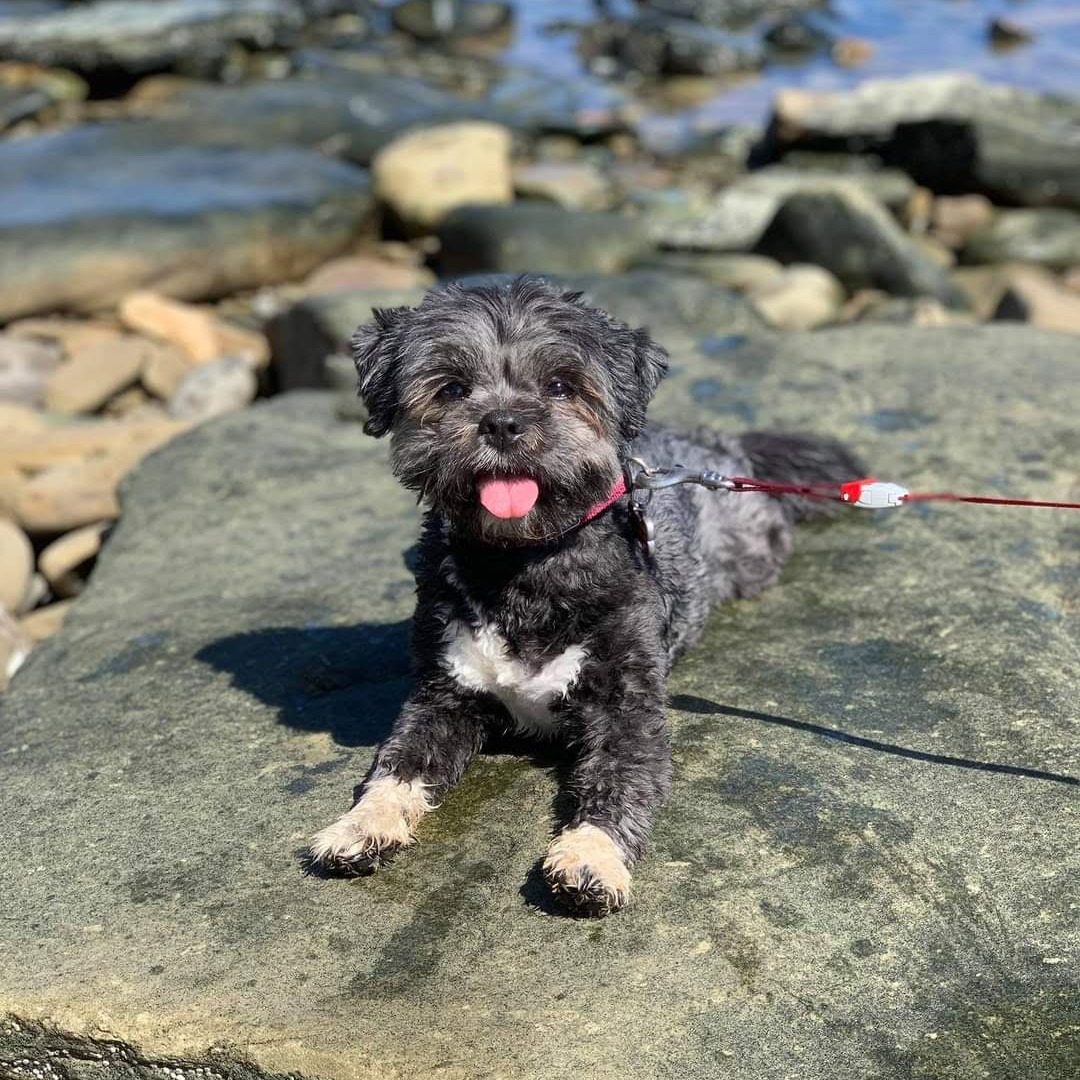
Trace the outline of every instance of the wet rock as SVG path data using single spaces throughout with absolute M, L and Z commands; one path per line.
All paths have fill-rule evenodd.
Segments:
M 777 95 L 768 140 L 770 150 L 775 156 L 800 147 L 874 153 L 910 174 L 919 183 L 942 195 L 982 192 L 997 202 L 1080 207 L 1080 102 L 987 83 L 965 74 L 935 74 L 895 80 L 868 80 L 852 91 L 826 92 L 787 90 Z
M 4 796 L 0 994 L 20 1027 L 0 1026 L 5 1060 L 134 1061 L 142 1078 L 197 1067 L 227 1075 L 508 1077 L 777 1080 L 796 1062 L 804 1076 L 943 1077 L 1001 1075 L 1002 1046 L 1028 1076 L 1068 1080 L 1072 1071 L 1073 981 L 1059 960 L 1072 950 L 1077 746 L 1067 734 L 1078 696 L 1073 575 L 1062 571 L 1072 526 L 1060 514 L 939 506 L 846 516 L 828 528 L 803 529 L 779 587 L 721 610 L 669 683 L 677 781 L 636 874 L 633 905 L 602 926 L 555 917 L 529 874 L 549 839 L 554 771 L 500 747 L 482 755 L 421 829 L 421 842 L 371 879 L 327 882 L 298 872 L 304 837 L 345 808 L 409 685 L 405 637 L 415 598 L 403 554 L 414 542 L 420 514 L 389 474 L 386 446 L 335 420 L 332 395 L 297 393 L 205 425 L 148 461 L 125 487 L 125 514 L 63 630 L 32 653 L 3 704 Z M 1075 435 L 1076 350 L 1070 339 L 1021 327 L 945 329 L 866 327 L 777 336 L 712 356 L 681 349 L 654 413 L 668 423 L 829 431 L 852 441 L 875 469 L 915 485 L 1065 497 L 1080 465 Z M 47 849 L 51 873 L 27 873 Z M 78 778 L 78 815 L 64 801 Z
M 512 20 L 513 10 L 510 4 L 485 0 L 405 0 L 391 8 L 391 19 L 395 28 L 422 41 L 441 41 L 456 37 L 489 33 L 507 26 Z
M 987 32 L 989 40 L 994 47 L 1000 49 L 1008 49 L 1029 43 L 1034 39 L 1031 31 L 1015 21 L 1001 17 L 995 17 L 990 20 Z
M 94 412 L 116 394 L 137 381 L 141 371 L 153 354 L 153 346 L 140 337 L 127 336 L 108 343 L 82 350 L 54 371 L 45 386 L 44 403 L 47 409 L 60 413 L 74 414 Z
M 602 57 L 613 67 L 647 77 L 672 76 L 699 76 L 714 77 L 755 70 L 764 63 L 764 53 L 759 40 L 755 36 L 716 29 L 692 21 L 654 16 L 644 16 L 631 20 L 614 20 L 596 23 L 587 30 L 584 39 L 584 49 L 595 65 L 596 57 Z
M 42 403 L 48 379 L 63 361 L 63 351 L 55 344 L 4 333 L 0 337 L 0 402 L 31 405 L 37 405 Z
M 0 609 L 18 615 L 23 609 L 24 601 L 28 594 L 34 570 L 34 552 L 29 540 L 19 526 L 0 516 Z
M 989 226 L 994 219 L 994 207 L 985 196 L 974 194 L 961 196 L 941 196 L 934 199 L 930 214 L 930 222 L 934 235 L 942 242 L 954 249 L 962 248 L 972 236 Z
M 778 277 L 749 289 L 747 294 L 763 317 L 773 326 L 786 330 L 809 330 L 833 321 L 845 296 L 844 288 L 834 275 L 819 266 L 793 264 L 785 268 Z
M 613 273 L 623 269 L 653 246 L 636 220 L 612 213 L 568 211 L 541 201 L 521 201 L 507 206 L 464 207 L 451 214 L 439 229 L 441 273 L 446 277 L 456 277 L 483 271 L 567 274 L 586 272 Z
M 788 15 L 783 15 L 769 27 L 763 38 L 770 47 L 780 53 L 804 55 L 823 51 L 829 48 L 833 39 L 817 19 L 804 13 L 795 13 Z
M 993 314 L 995 321 L 1023 321 L 1044 329 L 1076 334 L 1080 332 L 1080 295 L 1066 287 L 1052 275 L 1035 267 L 1013 268 L 1009 276 L 1009 282 Z
M 824 6 L 823 0 L 638 0 L 639 4 L 651 11 L 694 20 L 710 25 L 729 27 L 740 27 L 754 22 L 765 16 L 781 13 L 785 14 Z
M 130 291 L 151 281 L 159 292 L 183 298 L 210 297 L 300 276 L 345 248 L 370 214 L 372 205 L 367 173 L 308 151 L 287 148 L 250 153 L 240 150 L 182 146 L 125 150 L 124 124 L 117 129 L 86 127 L 4 143 L 0 152 L 0 320 L 46 310 L 89 309 L 112 305 Z
M 257 379 L 250 363 L 242 357 L 227 356 L 214 361 L 199 365 L 188 374 L 168 402 L 168 414 L 175 419 L 196 422 L 243 408 L 253 401 L 257 392 Z
M 514 198 L 510 163 L 511 133 L 498 125 L 479 122 L 461 122 L 405 134 L 380 150 L 372 164 L 372 177 L 375 196 L 390 209 L 408 231 L 428 232 L 457 207 L 472 204 L 508 203 Z
M 963 250 L 964 260 L 971 263 L 993 263 L 1009 261 L 1034 263 L 1053 269 L 1065 269 L 1080 262 L 1080 213 L 1062 209 L 1046 208 L 1040 209 L 1002 211 L 990 222 L 971 236 Z
M 22 121 L 36 116 L 51 106 L 61 102 L 81 100 L 87 93 L 87 85 L 73 73 L 43 68 L 36 65 L 9 62 L 0 64 L 0 131 Z
M 517 131 L 540 133 L 567 133 L 582 139 L 594 139 L 626 131 L 640 115 L 641 109 L 618 87 L 587 75 L 570 75 L 550 76 L 535 72 L 510 72 L 489 90 L 490 118 Z
M 771 166 L 734 181 L 703 204 L 699 199 L 683 204 L 654 204 L 646 215 L 646 227 L 649 235 L 663 247 L 701 251 L 750 251 L 757 244 L 783 202 L 796 193 L 843 191 L 856 187 L 874 198 L 885 195 L 893 206 L 907 197 L 914 188 L 911 180 L 893 170 L 856 172 Z
M 68 533 L 49 544 L 42 550 L 38 561 L 39 569 L 56 595 L 62 598 L 74 597 L 81 592 L 85 584 L 86 566 L 97 557 L 109 527 L 107 523 L 95 523 Z
M 0 58 L 25 61 L 77 71 L 90 78 L 122 72 L 130 76 L 180 66 L 189 71 L 210 74 L 220 70 L 234 45 L 241 44 L 266 49 L 291 43 L 308 20 L 303 4 L 276 0 L 99 0 L 95 3 L 75 4 L 61 10 L 0 21 Z
M 829 269 L 851 291 L 863 288 L 879 288 L 896 296 L 934 296 L 950 307 L 966 307 L 964 294 L 950 281 L 945 270 L 922 252 L 879 204 L 855 188 L 845 191 L 795 194 L 782 205 L 758 244 L 759 252 L 785 263 L 811 262 Z
M 594 166 L 586 162 L 538 162 L 513 167 L 513 184 L 517 193 L 526 198 L 550 200 L 567 209 L 576 210 L 600 210 L 610 208 L 615 198 L 612 183 Z

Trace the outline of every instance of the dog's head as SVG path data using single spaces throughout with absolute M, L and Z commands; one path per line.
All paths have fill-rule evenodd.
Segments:
M 641 330 L 633 330 L 571 295 L 536 280 L 520 279 L 511 284 L 468 288 L 454 285 L 428 295 L 418 307 L 376 311 L 374 320 L 359 329 L 352 340 L 361 394 L 369 413 L 365 431 L 378 437 L 390 432 L 395 475 L 448 518 L 454 531 L 501 544 L 528 544 L 557 537 L 580 522 L 591 506 L 605 499 L 617 482 L 629 444 L 644 425 L 647 406 L 667 366 L 667 354 Z

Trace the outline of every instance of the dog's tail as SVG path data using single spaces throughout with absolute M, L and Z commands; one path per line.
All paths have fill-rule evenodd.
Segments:
M 737 437 L 744 454 L 750 463 L 752 478 L 798 484 L 841 483 L 866 476 L 866 467 L 854 453 L 839 441 L 829 437 L 775 434 L 762 432 L 750 432 Z M 832 516 L 837 512 L 841 504 L 786 495 L 782 500 L 796 521 Z

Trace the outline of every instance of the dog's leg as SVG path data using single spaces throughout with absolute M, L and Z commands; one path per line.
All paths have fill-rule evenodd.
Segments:
M 630 867 L 642 854 L 655 812 L 670 792 L 672 767 L 669 736 L 664 715 L 663 678 L 659 668 L 642 679 L 641 668 L 633 668 L 633 661 L 610 676 L 618 685 L 605 690 L 592 683 L 587 700 L 571 702 L 576 730 L 574 744 L 578 754 L 567 786 L 573 807 L 567 826 L 554 837 L 543 864 L 544 875 L 555 896 L 582 914 L 605 915 L 622 907 L 629 897 Z
M 465 694 L 447 679 L 435 677 L 422 683 L 406 702 L 387 740 L 380 746 L 359 797 L 351 810 L 314 836 L 309 847 L 312 864 L 332 872 L 348 875 L 370 873 L 399 849 L 412 843 L 416 824 L 457 781 L 482 745 L 490 709 L 479 696 Z

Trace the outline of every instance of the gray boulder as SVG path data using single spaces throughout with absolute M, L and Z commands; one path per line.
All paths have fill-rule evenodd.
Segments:
M 978 191 L 1010 204 L 1080 206 L 1080 101 L 985 83 L 970 75 L 936 74 L 895 80 L 871 80 L 850 91 L 826 92 L 787 91 L 778 95 L 767 142 L 775 155 L 799 147 L 876 153 L 913 176 L 917 182 L 943 195 Z
M 825 6 L 824 0 L 637 0 L 638 4 L 647 10 L 678 17 L 695 20 L 705 24 L 726 27 L 743 27 L 770 15 L 787 15 L 794 11 L 806 10 Z
M 785 1077 L 1075 1080 L 1075 817 L 1080 747 L 1071 734 L 1078 697 L 1076 580 L 1066 567 L 1073 519 L 1053 511 L 944 506 L 848 513 L 833 525 L 803 529 L 782 583 L 758 599 L 725 607 L 669 683 L 677 783 L 636 877 L 633 905 L 603 924 L 560 917 L 547 904 L 534 867 L 548 840 L 555 785 L 553 751 L 498 749 L 481 757 L 422 829 L 422 842 L 373 878 L 340 882 L 302 875 L 299 860 L 306 836 L 345 808 L 409 685 L 406 640 L 414 587 L 406 563 L 419 520 L 412 498 L 390 479 L 386 446 L 335 420 L 329 394 L 295 394 L 207 424 L 150 458 L 125 488 L 123 517 L 63 630 L 31 656 L 0 705 L 0 767 L 5 819 L 0 835 L 1 1074 L 93 1077 L 379 1077 L 780 1080 Z M 1071 339 L 1021 328 L 926 331 L 874 328 L 793 335 L 710 355 L 683 348 L 654 413 L 668 422 L 826 430 L 851 440 L 881 476 L 921 487 L 1065 497 L 1080 466 L 1075 349 Z
M 0 322 L 43 310 L 100 308 L 113 304 L 128 291 L 150 284 L 158 291 L 186 299 L 211 298 L 259 285 L 298 278 L 345 248 L 374 209 L 366 171 L 296 148 L 263 149 L 255 154 L 242 149 L 181 146 L 132 148 L 123 124 L 117 128 L 87 126 L 0 144 Z
M 421 41 L 440 41 L 461 36 L 489 33 L 510 24 L 514 11 L 510 4 L 488 0 L 430 0 L 403 0 L 391 9 L 391 20 L 395 28 Z
M 653 247 L 637 220 L 614 213 L 591 211 L 571 211 L 544 201 L 521 200 L 508 205 L 466 206 L 452 212 L 438 228 L 440 270 L 447 278 L 482 272 L 573 274 L 583 272 L 612 273 L 622 270 Z
M 987 225 L 970 237 L 962 252 L 963 261 L 974 263 L 1026 262 L 1061 270 L 1080 265 L 1080 213 L 1060 208 L 1045 208 L 1002 211 Z
M 966 296 L 950 280 L 945 269 L 920 250 L 880 205 L 856 188 L 794 195 L 781 206 L 755 250 L 785 263 L 811 262 L 830 270 L 848 289 L 879 288 L 898 296 L 932 296 L 953 307 L 966 308 Z
M 243 44 L 265 49 L 291 43 L 309 20 L 306 4 L 285 0 L 99 0 L 95 3 L 73 4 L 58 11 L 31 12 L 22 17 L 0 19 L 0 57 L 75 70 L 89 76 L 117 71 L 135 75 L 182 65 L 187 71 L 212 72 L 222 65 L 232 45 Z

